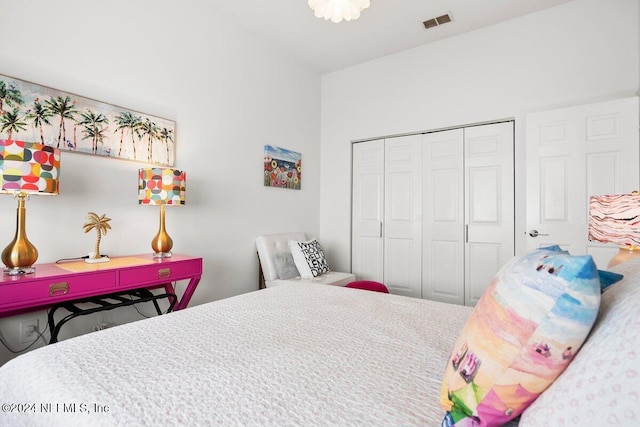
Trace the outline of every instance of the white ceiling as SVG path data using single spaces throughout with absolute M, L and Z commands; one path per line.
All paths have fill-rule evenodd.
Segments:
M 238 24 L 289 52 L 314 69 L 323 74 L 449 37 L 501 22 L 574 0 L 371 0 L 371 6 L 363 11 L 359 20 L 335 24 L 315 17 L 306 0 L 225 0 L 212 3 Z M 425 29 L 421 22 L 447 13 L 451 14 L 453 22 L 429 30 Z

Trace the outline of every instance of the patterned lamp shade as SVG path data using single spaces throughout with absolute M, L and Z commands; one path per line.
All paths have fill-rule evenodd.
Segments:
M 632 247 L 640 246 L 640 195 L 637 191 L 630 194 L 611 195 L 591 196 L 589 203 L 589 213 L 588 236 L 588 240 L 608 243 L 613 243 L 621 246 Z
M 139 177 L 138 194 L 139 204 L 150 205 L 184 205 L 186 201 L 186 173 L 177 169 L 163 168 L 144 168 L 139 170 Z
M 0 169 L 2 173 L 2 183 L 0 191 L 4 193 L 27 193 L 32 194 L 55 195 L 59 194 L 60 151 L 56 148 L 41 144 L 12 140 L 0 140 Z
M 38 257 L 37 248 L 27 239 L 25 221 L 26 214 L 25 201 L 31 194 L 48 195 L 55 195 L 59 194 L 60 150 L 43 144 L 12 140 L 0 140 L 0 169 L 2 173 L 1 193 L 13 194 L 18 201 L 16 233 L 11 243 L 2 251 L 1 258 L 6 267 L 3 273 L 11 275 L 18 275 L 29 274 L 35 271 L 34 265 Z
M 144 168 L 139 170 L 139 182 L 138 186 L 139 192 L 139 204 L 148 205 L 160 205 L 160 226 L 158 232 L 151 242 L 151 246 L 154 251 L 154 257 L 159 258 L 170 257 L 173 241 L 166 231 L 165 224 L 165 205 L 180 206 L 185 204 L 186 180 L 186 175 L 184 171 L 167 168 Z

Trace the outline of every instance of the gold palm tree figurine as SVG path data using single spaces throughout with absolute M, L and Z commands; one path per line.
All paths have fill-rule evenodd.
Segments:
M 89 221 L 83 225 L 84 231 L 86 233 L 94 229 L 96 230 L 97 237 L 95 246 L 95 250 L 92 257 L 91 256 L 87 259 L 84 260 L 89 263 L 104 262 L 109 261 L 109 257 L 100 255 L 100 244 L 102 235 L 106 235 L 108 230 L 112 228 L 108 222 L 112 219 L 103 214 L 99 216 L 93 212 L 89 212 L 87 218 Z

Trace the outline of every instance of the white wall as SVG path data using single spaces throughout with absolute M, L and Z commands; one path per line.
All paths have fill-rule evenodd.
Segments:
M 322 76 L 322 85 L 320 239 L 332 248 L 330 260 L 336 269 L 348 270 L 350 266 L 350 201 L 351 141 L 463 125 L 505 118 L 516 118 L 516 251 L 524 249 L 524 176 L 524 116 L 529 112 L 611 98 L 636 95 L 639 87 L 639 69 L 638 0 L 576 0 L 551 9 L 336 72 Z
M 92 2 L 81 0 L 0 0 L 0 74 L 2 74 L 176 121 L 177 167 L 187 172 L 187 206 L 167 209 L 167 228 L 174 241 L 174 252 L 204 257 L 204 276 L 191 302 L 197 304 L 257 289 L 258 268 L 254 240 L 260 234 L 298 230 L 317 236 L 319 221 L 319 194 L 320 76 L 229 20 L 216 9 L 213 2 L 202 0 L 177 1 L 161 0 Z M 112 228 L 102 240 L 101 252 L 112 256 L 151 253 L 150 243 L 158 228 L 159 210 L 137 204 L 137 169 L 146 165 L 127 161 L 63 152 L 61 168 L 61 194 L 56 197 L 32 197 L 27 203 L 27 235 L 41 253 L 38 262 L 52 262 L 61 258 L 81 256 L 94 249 L 95 234 L 81 231 L 88 211 L 110 216 Z M 301 191 L 263 188 L 263 148 L 266 143 L 302 152 L 304 173 Z M 16 203 L 11 196 L 0 196 L 0 249 L 11 241 L 15 228 Z M 15 348 L 23 347 L 17 342 L 18 320 L 38 316 L 44 326 L 43 312 L 17 318 L 0 320 L 0 335 Z M 0 362 L 8 356 L 0 345 Z

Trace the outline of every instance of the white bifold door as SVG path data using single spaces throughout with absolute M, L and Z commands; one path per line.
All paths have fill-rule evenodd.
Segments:
M 383 282 L 394 293 L 460 304 L 474 305 L 496 272 L 514 253 L 513 126 L 513 122 L 506 122 L 353 144 L 352 270 L 358 278 Z
M 513 121 L 425 134 L 423 162 L 425 196 L 423 200 L 424 225 L 423 232 L 423 297 L 445 302 L 469 305 L 475 305 L 495 274 L 514 254 L 514 187 L 513 146 L 514 136 Z
M 392 293 L 421 298 L 421 200 L 422 194 L 421 165 L 422 135 L 412 135 L 354 144 L 353 157 L 352 269 L 360 280 L 374 280 L 384 283 Z
M 382 139 L 354 144 L 352 148 L 352 271 L 356 276 L 358 280 L 384 281 L 384 256 L 383 227 L 385 194 L 384 179 L 385 140 Z

